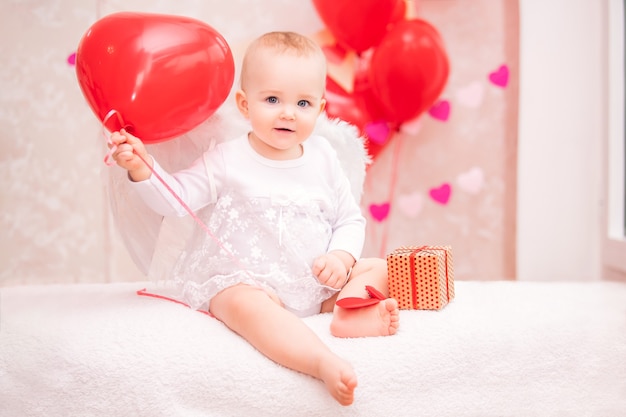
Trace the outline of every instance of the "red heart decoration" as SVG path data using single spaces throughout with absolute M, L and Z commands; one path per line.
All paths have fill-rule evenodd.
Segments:
M 386 299 L 385 295 L 373 287 L 368 285 L 365 286 L 366 290 L 370 296 L 372 298 L 380 300 L 384 300 Z
M 336 301 L 336 305 L 342 308 L 347 309 L 357 309 L 377 304 L 381 301 L 387 299 L 384 295 L 373 287 L 371 286 L 364 286 L 370 297 L 371 298 L 347 297 L 343 298 Z
M 347 309 L 357 309 L 377 304 L 381 301 L 380 300 L 372 298 L 347 297 L 346 297 L 336 301 L 336 305 L 342 308 Z
M 109 15 L 95 22 L 82 37 L 76 53 L 76 73 L 80 87 L 88 103 L 98 118 L 112 131 L 125 128 L 147 143 L 155 143 L 183 135 L 210 117 L 228 97 L 234 80 L 234 63 L 231 51 L 226 41 L 215 29 L 200 21 L 186 17 L 169 15 L 123 12 Z M 115 112 L 120 117 L 110 117 Z

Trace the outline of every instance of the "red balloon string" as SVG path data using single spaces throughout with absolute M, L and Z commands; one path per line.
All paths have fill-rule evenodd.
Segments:
M 189 305 L 181 301 L 165 296 L 148 292 L 146 288 L 137 291 L 136 294 L 140 296 L 143 296 L 155 298 L 169 301 L 182 305 L 186 307 L 191 308 Z M 209 311 L 203 310 L 195 310 L 197 311 L 210 316 L 214 317 Z
M 105 128 L 106 124 L 113 115 L 116 115 L 120 126 L 124 126 L 123 120 L 120 114 L 116 109 L 111 109 L 103 119 L 102 124 L 102 129 L 101 134 L 105 137 L 110 148 L 108 152 L 104 158 L 104 162 L 107 166 L 111 166 L 115 164 L 115 161 L 112 161 L 112 155 L 117 149 L 117 145 L 115 145 L 110 141 L 110 137 L 105 134 Z
M 401 148 L 402 135 L 395 135 L 394 146 L 391 164 L 391 170 L 388 200 L 391 208 L 395 192 L 397 181 L 398 170 L 400 150 Z M 387 243 L 389 231 L 389 222 L 387 218 L 382 224 L 383 228 L 379 257 L 384 258 L 386 257 L 387 249 Z
M 149 169 L 154 176 L 158 180 L 193 219 L 207 234 L 228 256 L 237 266 L 241 268 L 244 273 L 251 274 L 234 255 L 231 251 L 229 251 L 219 239 L 213 234 L 209 228 L 194 212 L 182 199 L 167 183 L 141 155 L 134 153 Z M 112 155 L 118 147 L 112 143 L 109 136 L 104 133 L 104 127 L 107 121 L 114 115 L 116 115 L 121 126 L 124 126 L 122 118 L 118 111 L 113 109 L 105 117 L 102 122 L 102 132 L 105 137 L 110 148 L 104 159 L 104 161 L 107 166 L 111 166 L 115 164 L 115 161 L 112 161 Z
M 211 231 L 209 228 L 177 194 L 142 156 L 136 154 L 150 170 L 155 177 L 170 193 L 193 219 L 209 236 L 234 262 L 237 266 L 241 268 L 244 272 L 249 274 L 249 272 L 239 261 L 223 244 Z

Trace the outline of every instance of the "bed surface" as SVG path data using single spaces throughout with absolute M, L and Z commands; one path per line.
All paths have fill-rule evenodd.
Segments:
M 330 314 L 309 317 L 304 320 L 334 351 L 351 360 L 360 378 L 354 405 L 342 408 L 331 399 L 320 382 L 271 362 L 214 319 L 175 303 L 136 295 L 138 289 L 158 290 L 152 283 L 82 284 L 0 288 L 0 416 L 310 416 L 626 416 L 626 284 L 607 282 L 577 283 L 488 282 L 456 281 L 456 299 L 441 311 L 401 311 L 401 331 L 393 337 L 338 339 L 329 335 Z

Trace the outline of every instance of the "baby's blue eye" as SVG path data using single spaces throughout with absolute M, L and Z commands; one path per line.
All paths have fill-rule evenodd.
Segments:
M 278 101 L 277 97 L 273 96 L 271 96 L 267 98 L 266 97 L 266 101 L 269 103 L 274 104 L 278 103 Z
M 298 101 L 298 106 L 301 107 L 306 107 L 310 105 L 310 102 L 306 100 L 302 100 Z

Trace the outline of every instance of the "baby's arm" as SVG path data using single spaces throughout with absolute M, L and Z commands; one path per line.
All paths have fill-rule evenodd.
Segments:
M 333 250 L 319 257 L 314 260 L 312 268 L 313 273 L 316 275 L 320 283 L 335 288 L 339 289 L 343 287 L 347 281 L 349 271 L 355 263 L 355 260 L 353 256 L 347 252 L 340 250 Z
M 137 182 L 149 179 L 151 175 L 151 169 L 153 162 L 141 140 L 122 129 L 120 132 L 112 132 L 111 139 L 112 146 L 117 146 L 117 149 L 113 152 L 112 157 L 117 163 L 121 167 L 127 170 L 131 180 Z

